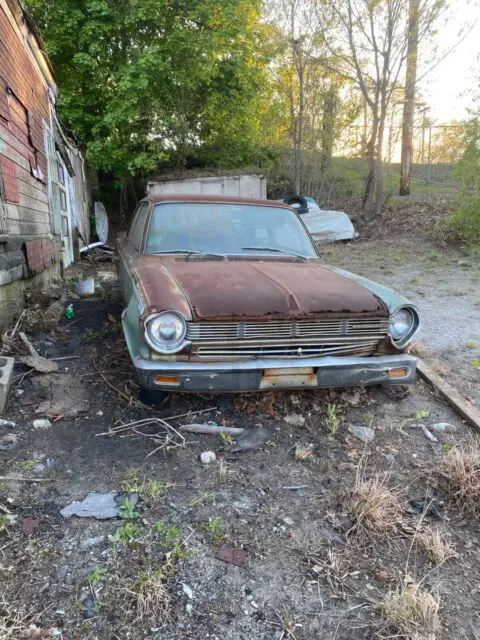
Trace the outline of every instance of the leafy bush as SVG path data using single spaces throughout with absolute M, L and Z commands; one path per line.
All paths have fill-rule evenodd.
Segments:
M 447 239 L 452 242 L 458 242 L 470 247 L 480 246 L 480 195 L 460 205 L 452 214 L 450 218 L 442 225 Z

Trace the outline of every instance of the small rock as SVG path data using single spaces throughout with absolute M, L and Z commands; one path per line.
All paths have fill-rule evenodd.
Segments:
M 387 453 L 389 454 L 382 453 L 383 457 L 388 461 L 386 462 L 392 463 L 394 462 L 396 455 L 397 454 L 391 453 Z
M 296 427 L 300 427 L 304 426 L 306 421 L 304 416 L 300 414 L 289 414 L 283 418 L 284 421 L 291 426 Z
M 9 450 L 13 449 L 17 446 L 18 442 L 18 437 L 14 434 L 6 434 L 0 438 L 0 450 L 8 451 Z
M 283 522 L 288 526 L 292 526 L 294 525 L 294 521 L 293 519 L 289 517 L 285 517 L 284 519 L 283 517 Z
M 200 454 L 200 461 L 204 464 L 210 464 L 216 461 L 216 454 L 212 451 L 205 451 Z
M 455 432 L 458 430 L 457 426 L 444 422 L 439 422 L 441 423 L 436 423 L 431 426 L 432 430 L 438 433 L 450 433 Z
M 71 409 L 70 409 L 64 413 L 64 418 L 71 419 L 77 418 L 78 416 L 78 410 L 74 408 L 73 408 Z
M 187 603 L 186 605 L 186 609 L 187 613 L 191 614 L 191 613 L 193 609 L 193 605 L 191 603 Z
M 96 412 L 96 415 L 99 416 L 103 416 L 103 412 L 104 411 L 100 410 Z
M 372 428 L 368 427 L 353 425 L 349 425 L 348 430 L 353 436 L 365 443 L 370 443 L 374 440 L 375 436 L 374 430 Z
M 36 429 L 46 429 L 51 427 L 52 423 L 47 419 L 37 419 L 33 421 L 33 427 Z
M 93 598 L 90 597 L 86 597 L 82 602 L 85 608 L 84 615 L 85 618 L 91 618 L 95 616 L 95 606 Z
M 37 463 L 33 468 L 33 471 L 38 475 L 42 474 L 45 470 L 46 468 L 45 464 L 41 463 Z
M 182 583 L 182 589 L 183 591 L 187 596 L 190 600 L 193 599 L 193 592 L 191 588 L 188 584 L 184 583 Z
M 227 545 L 223 545 L 218 548 L 217 553 L 217 557 L 221 560 L 225 562 L 236 566 L 240 566 L 244 563 L 246 558 L 246 552 L 242 549 L 234 548 Z

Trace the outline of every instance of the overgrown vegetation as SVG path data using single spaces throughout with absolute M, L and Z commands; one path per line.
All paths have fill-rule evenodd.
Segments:
M 450 449 L 444 453 L 437 466 L 436 471 L 440 484 L 452 501 L 457 503 L 464 511 L 478 513 L 480 510 L 480 450 L 477 443 L 465 446 L 457 446 Z
M 381 604 L 385 630 L 380 635 L 385 638 L 397 638 L 405 640 L 435 640 L 441 627 L 439 612 L 440 604 L 438 596 L 428 592 L 418 584 L 410 584 L 390 591 Z

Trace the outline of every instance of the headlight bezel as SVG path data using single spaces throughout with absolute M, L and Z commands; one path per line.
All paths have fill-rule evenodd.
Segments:
M 164 310 L 166 311 L 151 313 L 144 321 L 144 338 L 147 344 L 155 351 L 163 355 L 169 355 L 177 353 L 184 349 L 189 343 L 186 338 L 187 330 L 187 324 L 183 315 L 175 310 Z M 166 316 L 173 316 L 182 323 L 182 331 L 175 341 L 171 343 L 164 342 L 158 337 L 154 335 L 151 328 L 152 322 Z
M 402 348 L 406 346 L 417 332 L 420 325 L 420 318 L 417 309 L 412 305 L 401 305 L 390 314 L 389 321 L 389 327 L 388 331 L 392 344 L 397 347 Z M 392 330 L 392 325 L 394 324 L 395 316 L 401 312 L 405 312 L 410 315 L 411 321 L 408 329 L 401 337 L 394 337 Z

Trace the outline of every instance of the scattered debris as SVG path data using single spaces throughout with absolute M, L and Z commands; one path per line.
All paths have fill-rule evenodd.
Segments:
M 257 427 L 250 429 L 245 429 L 241 435 L 236 440 L 236 444 L 232 446 L 231 451 L 235 452 L 256 449 L 262 448 L 272 437 L 272 433 L 268 430 L 262 427 Z
M 93 598 L 90 596 L 86 596 L 82 601 L 82 603 L 85 608 L 83 613 L 85 618 L 93 618 L 95 615 L 95 606 Z
M 52 423 L 47 419 L 37 419 L 33 421 L 33 427 L 36 429 L 46 429 L 52 426 Z
M 308 485 L 296 485 L 292 486 L 283 486 L 282 489 L 285 490 L 293 491 L 297 491 L 308 488 Z
M 193 599 L 193 592 L 191 588 L 188 584 L 184 583 L 180 583 L 182 584 L 182 590 L 187 596 L 190 600 Z
M 218 408 L 215 406 L 206 409 L 184 413 L 168 417 L 163 419 L 163 422 L 170 422 L 174 420 L 186 417 L 190 417 L 194 415 L 198 415 L 216 410 Z M 113 428 L 105 432 L 97 433 L 95 437 L 104 436 L 111 436 L 119 434 L 120 432 L 127 431 L 131 428 L 132 423 L 128 423 Z
M 245 563 L 246 554 L 243 549 L 237 549 L 227 545 L 221 545 L 217 550 L 217 557 L 224 562 L 230 564 L 237 566 L 241 566 Z
M 185 447 L 185 439 L 182 434 L 165 420 L 153 417 L 131 422 L 98 435 L 116 435 L 128 431 L 148 438 L 157 445 L 155 449 L 145 456 L 148 457 L 161 450 L 167 451 L 179 447 Z M 161 429 L 155 433 L 145 433 L 144 429 L 148 428 L 154 426 Z
M 436 443 L 438 443 L 438 439 L 436 437 L 425 425 L 421 424 L 419 425 L 427 439 L 431 442 Z
M 211 434 L 220 435 L 220 434 L 236 436 L 244 433 L 245 429 L 241 428 L 227 427 L 206 423 L 208 424 L 192 424 L 184 425 L 180 426 L 180 430 L 190 433 Z
M 75 501 L 61 510 L 60 513 L 64 518 L 68 518 L 74 515 L 81 517 L 92 517 L 100 520 L 120 517 L 121 513 L 121 508 L 123 500 L 127 500 L 133 509 L 138 501 L 138 494 L 130 494 L 126 496 L 117 492 L 110 492 L 108 493 L 91 493 L 82 501 Z
M 216 454 L 212 451 L 205 451 L 200 454 L 200 460 L 204 465 L 210 464 L 216 461 Z
M 16 425 L 16 423 L 10 420 L 8 420 L 0 419 L 0 426 L 8 426 L 15 427 Z
M 20 356 L 18 359 L 24 364 L 42 373 L 52 373 L 58 371 L 58 364 L 39 355 L 36 350 L 23 332 L 19 332 L 19 336 L 24 344 L 27 348 L 30 354 L 29 356 Z
M 0 359 L 0 415 L 4 412 L 10 387 L 12 376 L 13 375 L 14 359 L 10 357 L 5 357 L 1 356 Z
M 428 495 L 419 499 L 412 499 L 408 501 L 409 504 L 416 513 L 427 517 L 431 517 L 436 520 L 441 520 L 443 517 L 444 503 L 441 501 Z
M 88 279 L 75 283 L 75 293 L 81 297 L 90 297 L 94 295 L 95 291 L 95 283 L 94 278 L 88 278 Z
M 441 423 L 437 423 L 433 424 L 431 428 L 436 432 L 441 433 L 452 433 L 457 431 L 458 430 L 456 426 L 449 423 L 443 422 L 439 422 Z
M 31 478 L 22 476 L 12 475 L 7 476 L 0 476 L 0 481 L 9 482 L 7 481 L 16 482 L 30 482 L 35 483 L 40 482 L 44 483 L 45 482 L 52 482 L 55 480 L 48 478 Z
M 371 443 L 375 437 L 375 433 L 373 429 L 369 427 L 353 425 L 349 424 L 348 427 L 348 431 L 355 437 L 365 443 Z
M 296 427 L 300 427 L 304 426 L 306 421 L 304 416 L 300 414 L 290 414 L 283 417 L 284 421 L 291 426 Z
M 39 527 L 40 523 L 38 519 L 34 518 L 25 517 L 22 521 L 22 530 L 24 534 L 29 535 L 30 535 Z
M 79 547 L 80 550 L 85 551 L 90 549 L 100 544 L 106 540 L 106 535 L 100 535 L 98 536 L 88 537 L 80 540 Z

